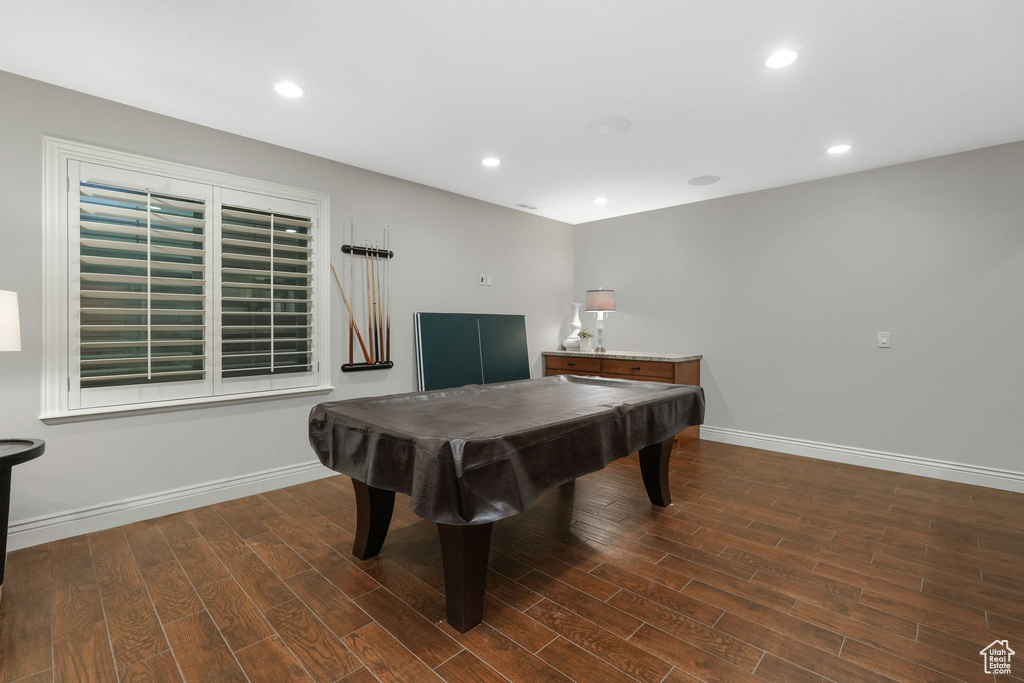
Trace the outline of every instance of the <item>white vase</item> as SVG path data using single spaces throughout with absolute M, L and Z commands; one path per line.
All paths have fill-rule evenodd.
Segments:
M 579 333 L 582 327 L 581 321 L 579 315 L 582 304 L 578 303 L 571 303 L 571 315 L 569 324 L 570 330 L 569 335 L 562 341 L 562 345 L 565 350 L 578 350 L 580 342 Z

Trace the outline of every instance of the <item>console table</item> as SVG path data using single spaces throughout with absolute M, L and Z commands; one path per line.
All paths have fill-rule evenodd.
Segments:
M 596 376 L 653 382 L 681 384 L 700 386 L 700 368 L 701 354 L 682 354 L 612 351 L 602 353 L 571 351 L 544 351 L 543 355 L 545 360 L 545 376 L 562 375 L 573 375 Z M 688 428 L 677 436 L 676 445 L 681 446 L 700 438 L 700 426 L 696 425 Z

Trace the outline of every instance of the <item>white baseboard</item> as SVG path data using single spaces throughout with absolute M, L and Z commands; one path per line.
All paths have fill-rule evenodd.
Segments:
M 748 432 L 740 430 L 703 425 L 701 429 L 701 438 L 707 440 L 868 467 L 1024 493 L 1024 472 L 1012 471 L 938 460 L 902 454 L 858 448 L 785 437 Z
M 11 523 L 8 532 L 8 550 L 14 550 L 64 538 L 165 515 L 318 479 L 335 474 L 318 461 L 277 468 L 204 483 L 38 517 Z

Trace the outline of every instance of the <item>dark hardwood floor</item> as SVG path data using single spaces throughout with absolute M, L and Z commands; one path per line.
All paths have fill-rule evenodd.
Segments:
M 635 455 L 548 494 L 527 513 L 495 525 L 483 625 L 461 635 L 444 623 L 443 579 L 436 526 L 416 518 L 401 495 L 382 555 L 363 563 L 352 556 L 355 502 L 350 481 L 341 476 L 13 552 L 0 607 L 0 681 L 374 681 L 670 681 L 987 681 L 979 651 L 993 640 L 1006 639 L 1022 653 L 1014 666 L 1024 680 L 1024 495 L 702 441 L 675 451 L 671 469 L 673 507 L 658 509 L 647 500 Z

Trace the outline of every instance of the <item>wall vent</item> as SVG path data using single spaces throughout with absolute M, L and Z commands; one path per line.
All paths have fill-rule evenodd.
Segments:
M 525 203 L 518 203 L 512 206 L 515 208 L 517 208 L 525 210 L 534 211 L 540 207 L 533 206 Z

